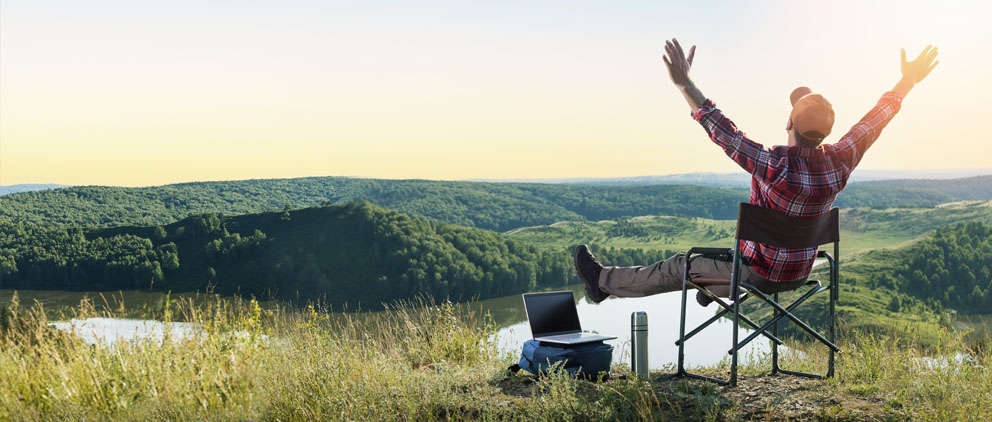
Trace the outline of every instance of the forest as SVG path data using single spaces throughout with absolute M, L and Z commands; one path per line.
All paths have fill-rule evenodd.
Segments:
M 493 297 L 579 282 L 571 267 L 571 245 L 542 245 L 485 230 L 454 225 L 388 210 L 366 202 L 353 201 L 345 204 L 233 216 L 209 213 L 192 216 L 168 225 L 84 229 L 19 223 L 0 222 L 0 288 L 87 290 L 152 289 L 246 294 L 290 300 L 319 297 L 336 305 L 377 307 L 385 302 L 424 294 L 461 300 Z M 876 264 L 849 268 L 867 289 L 893 292 L 889 310 L 899 312 L 903 302 L 913 300 L 936 312 L 946 309 L 969 313 L 992 313 L 992 225 L 975 221 L 942 227 L 907 249 L 871 251 L 863 261 Z M 598 256 L 606 265 L 644 265 L 660 260 L 680 251 L 592 245 Z M 622 221 L 609 228 L 612 236 L 641 236 L 646 227 Z
M 992 225 L 975 222 L 968 222 L 942 228 L 911 247 L 902 251 L 894 260 L 892 275 L 881 273 L 871 279 L 873 287 L 886 287 L 898 292 L 903 292 L 927 302 L 936 309 L 949 308 L 968 313 L 992 313 Z M 889 308 L 900 308 L 898 300 L 893 300 Z
M 685 185 L 614 186 L 571 184 L 505 183 L 362 179 L 336 177 L 202 182 L 139 188 L 88 186 L 12 194 L 0 197 L 0 221 L 78 227 L 150 226 L 168 224 L 195 214 L 220 213 L 229 215 L 282 210 L 286 207 L 301 208 L 352 201 L 367 201 L 386 208 L 443 222 L 503 232 L 520 227 L 550 224 L 557 221 L 618 219 L 646 215 L 675 215 L 734 220 L 738 202 L 747 201 L 747 190 Z M 958 180 L 958 184 L 935 181 L 932 185 L 921 182 L 916 185 L 890 186 L 882 182 L 851 183 L 838 197 L 835 204 L 843 208 L 929 207 L 959 199 L 992 199 L 992 194 L 986 186 L 992 185 L 992 175 Z
M 545 250 L 491 231 L 458 226 L 406 215 L 364 202 L 236 216 L 204 213 L 168 225 L 90 229 L 39 226 L 34 224 L 0 222 L 0 288 L 90 290 L 150 289 L 248 294 L 282 299 L 321 298 L 332 304 L 377 308 L 381 303 L 423 294 L 460 300 L 492 297 L 550 287 L 560 287 L 574 281 L 570 250 Z M 604 249 L 603 260 L 623 265 L 660 259 L 668 252 L 654 251 Z

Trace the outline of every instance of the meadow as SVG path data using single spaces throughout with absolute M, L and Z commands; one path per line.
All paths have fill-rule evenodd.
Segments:
M 183 300 L 163 302 L 152 315 L 162 321 L 182 320 L 200 326 L 200 336 L 167 336 L 163 341 L 118 342 L 111 345 L 89 345 L 70 333 L 51 329 L 45 309 L 13 303 L 0 316 L 0 420 L 274 420 L 817 420 L 987 420 L 992 414 L 986 405 L 992 398 L 992 354 L 988 348 L 969 346 L 957 332 L 941 331 L 937 347 L 923 347 L 912 337 L 870 335 L 849 327 L 842 328 L 836 378 L 822 382 L 768 374 L 768 357 L 743 367 L 741 384 L 735 389 L 671 377 L 674 371 L 664 370 L 642 379 L 631 375 L 625 364 L 615 363 L 611 379 L 592 383 L 557 372 L 541 377 L 506 371 L 518 357 L 500 353 L 493 341 L 495 327 L 489 317 L 466 308 L 423 300 L 395 305 L 390 311 L 371 314 L 331 314 L 317 306 L 294 308 L 274 304 L 264 307 L 252 299 Z M 784 359 L 787 368 L 823 371 L 826 353 L 800 345 Z M 126 309 L 98 305 L 87 300 L 63 312 L 60 318 L 127 317 Z M 716 376 L 727 371 L 725 362 L 702 371 Z

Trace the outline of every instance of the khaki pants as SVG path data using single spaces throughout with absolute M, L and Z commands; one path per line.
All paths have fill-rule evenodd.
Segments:
M 674 291 L 681 291 L 683 274 L 686 256 L 681 253 L 649 266 L 619 267 L 604 267 L 600 274 L 599 285 L 602 291 L 620 297 L 638 297 Z M 690 269 L 690 278 L 722 278 L 727 280 L 725 284 L 706 286 L 708 290 L 721 297 L 730 297 L 730 280 L 733 263 L 700 257 L 693 260 Z M 743 265 L 741 269 L 741 281 L 753 285 L 766 294 L 793 290 L 803 285 L 805 280 L 793 282 L 772 282 L 759 275 L 748 265 Z

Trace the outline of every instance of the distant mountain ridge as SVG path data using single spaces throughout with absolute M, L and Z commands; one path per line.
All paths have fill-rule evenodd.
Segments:
M 477 182 L 513 183 L 581 184 L 618 185 L 691 184 L 705 186 L 737 188 L 746 188 L 750 186 L 750 177 L 747 173 L 739 171 L 727 173 L 707 172 L 696 172 L 673 174 L 607 178 L 544 178 L 522 179 L 473 179 L 467 180 Z M 850 183 L 856 183 L 871 181 L 908 180 L 956 179 L 987 175 L 992 175 L 992 168 L 979 168 L 975 169 L 936 169 L 914 170 L 883 170 L 857 169 L 851 174 Z
M 880 181 L 869 181 L 856 183 L 861 187 L 890 187 L 924 189 L 933 190 L 941 192 L 961 200 L 983 200 L 992 198 L 992 175 L 986 176 L 977 176 L 959 179 L 944 180 L 912 179 L 900 179 Z
M 0 186 L 0 196 L 16 193 L 39 191 L 54 189 L 65 187 L 69 187 L 71 185 L 49 184 L 18 184 L 14 185 Z

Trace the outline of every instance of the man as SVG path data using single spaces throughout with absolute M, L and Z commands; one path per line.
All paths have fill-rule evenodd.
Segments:
M 898 111 L 902 101 L 915 84 L 923 80 L 939 62 L 935 60 L 938 50 L 929 45 L 914 61 L 907 62 L 905 50 L 901 51 L 901 80 L 849 131 L 834 144 L 820 144 L 831 132 L 834 119 L 833 106 L 822 96 L 803 86 L 795 89 L 790 96 L 793 107 L 787 125 L 788 145 L 767 149 L 750 139 L 709 100 L 699 90 L 688 75 L 695 51 L 694 45 L 686 58 L 678 40 L 666 41 L 666 53 L 663 58 L 673 83 L 681 92 L 692 110 L 692 117 L 701 124 L 715 144 L 752 176 L 749 203 L 773 209 L 795 217 L 817 217 L 829 211 L 836 196 L 845 186 L 851 173 L 882 130 Z M 620 267 L 603 267 L 585 245 L 580 245 L 575 252 L 575 268 L 584 281 L 587 295 L 593 302 L 600 302 L 609 296 L 634 297 L 681 290 L 685 255 L 679 254 L 650 266 Z M 816 255 L 816 249 L 787 249 L 746 241 L 741 244 L 741 253 L 747 265 L 742 266 L 742 280 L 768 293 L 792 290 L 802 285 L 809 273 Z M 706 286 L 707 290 L 724 297 L 729 296 L 730 262 L 704 258 L 693 260 L 689 276 L 693 278 L 722 279 L 725 283 Z M 709 298 L 700 291 L 696 299 L 704 306 L 709 303 Z

